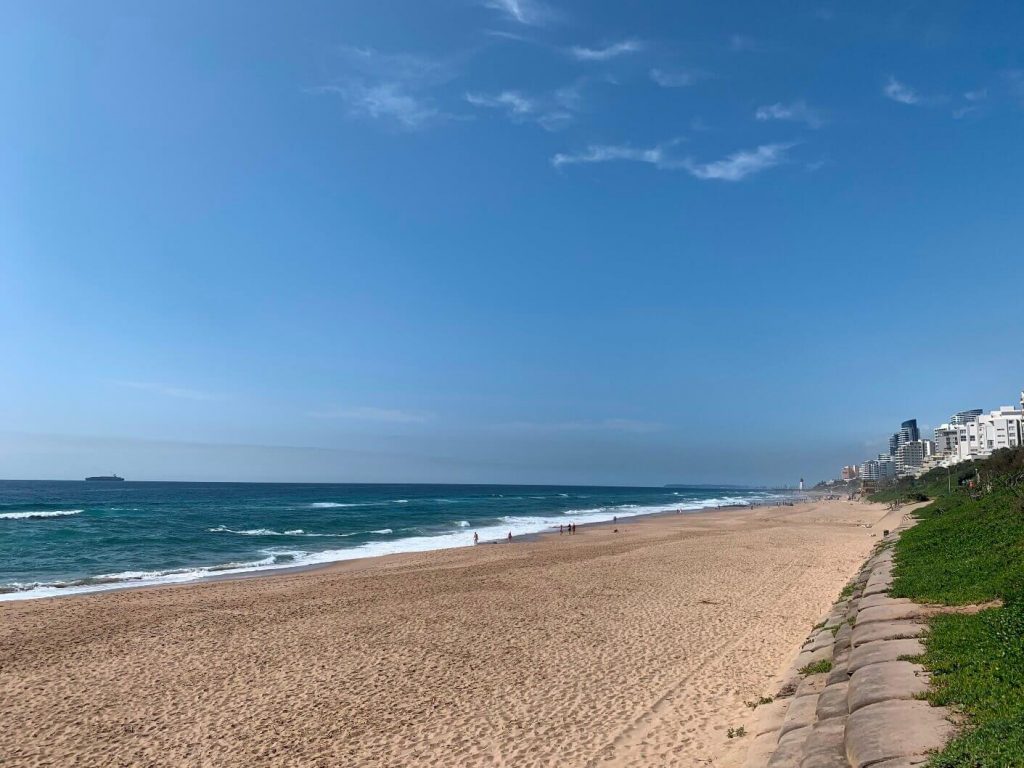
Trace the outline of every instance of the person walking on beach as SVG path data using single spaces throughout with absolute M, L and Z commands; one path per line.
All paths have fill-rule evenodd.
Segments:
M 564 525 L 560 524 L 560 535 L 564 534 Z
M 479 536 L 477 532 L 474 532 L 473 537 L 474 545 L 477 545 L 479 541 Z
M 507 537 L 507 540 L 510 544 L 512 541 L 512 537 L 513 539 L 512 533 L 510 530 Z

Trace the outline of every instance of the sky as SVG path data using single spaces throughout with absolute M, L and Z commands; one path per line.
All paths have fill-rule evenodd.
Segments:
M 116 472 L 132 479 L 629 484 L 724 482 L 776 485 L 823 479 L 882 450 L 901 420 L 915 417 L 927 430 L 958 410 L 1015 403 L 1024 384 L 1024 5 L 1012 2 L 576 2 L 568 0 L 387 0 L 336 2 L 56 2 L 0 4 L 0 478 L 57 478 Z

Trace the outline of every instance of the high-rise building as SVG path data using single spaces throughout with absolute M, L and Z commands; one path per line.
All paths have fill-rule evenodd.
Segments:
M 899 434 L 899 441 L 900 445 L 911 442 L 915 442 L 920 440 L 920 435 L 916 419 L 912 419 L 902 422 Z
M 903 476 L 916 474 L 920 469 L 924 461 L 925 456 L 930 454 L 930 448 L 926 446 L 925 441 L 915 440 L 901 444 L 895 458 L 896 476 Z
M 949 423 L 952 426 L 958 426 L 963 425 L 972 421 L 977 421 L 978 417 L 983 413 L 982 409 L 970 409 L 972 410 L 961 411 L 950 418 Z
M 896 476 L 896 464 L 892 457 L 887 454 L 879 454 L 878 458 L 868 460 L 860 465 L 860 475 L 862 480 L 867 481 L 876 481 L 889 478 Z

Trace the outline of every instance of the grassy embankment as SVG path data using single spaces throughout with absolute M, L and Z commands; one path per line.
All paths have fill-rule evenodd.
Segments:
M 893 500 L 892 493 L 901 493 L 904 500 L 922 492 L 935 500 L 917 513 L 922 522 L 903 534 L 897 545 L 893 597 L 907 597 L 919 602 L 960 605 L 1000 601 L 1004 604 L 972 615 L 950 614 L 932 618 L 922 663 L 932 672 L 932 686 L 927 698 L 936 705 L 949 706 L 966 716 L 965 730 L 931 761 L 930 766 L 947 768 L 1024 766 L 1024 449 L 1000 452 L 991 459 L 955 469 L 952 475 L 952 492 L 948 492 L 946 470 L 934 471 L 898 489 L 889 489 L 879 500 Z M 974 488 L 957 484 L 973 478 Z

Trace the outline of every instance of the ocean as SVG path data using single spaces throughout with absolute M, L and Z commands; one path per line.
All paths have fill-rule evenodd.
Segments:
M 426 551 L 471 545 L 474 531 L 482 543 L 556 529 L 562 524 L 599 522 L 657 512 L 779 501 L 790 496 L 761 490 L 705 487 L 649 488 L 471 485 L 294 484 L 142 482 L 0 481 L 0 600 L 28 599 L 137 586 L 187 582 L 216 576 L 310 565 L 393 553 Z

